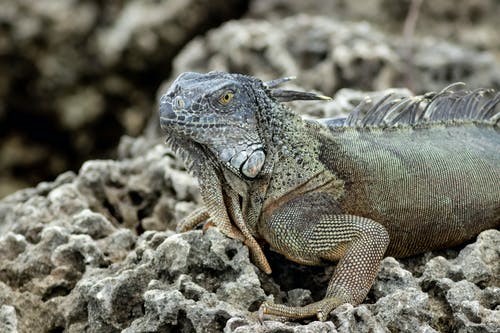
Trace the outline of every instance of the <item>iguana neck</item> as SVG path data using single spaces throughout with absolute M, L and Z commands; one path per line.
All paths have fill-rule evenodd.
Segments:
M 206 168 L 208 164 L 214 165 L 213 157 L 200 145 L 190 139 L 180 135 L 172 133 L 168 135 L 167 134 L 166 143 L 174 153 L 176 155 L 183 161 L 186 168 L 191 174 L 200 180 L 200 169 L 205 167 Z
M 272 173 L 267 193 L 267 199 L 277 198 L 296 189 L 321 174 L 325 175 L 325 182 L 331 181 L 333 176 L 320 161 L 318 157 L 320 150 L 320 144 L 318 140 L 311 135 L 304 121 L 297 115 L 285 106 L 269 98 L 265 98 L 260 102 L 265 106 L 261 108 L 260 120 L 261 136 L 265 141 L 269 159 L 272 166 Z

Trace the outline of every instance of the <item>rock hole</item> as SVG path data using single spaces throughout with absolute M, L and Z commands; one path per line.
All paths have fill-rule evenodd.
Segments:
M 198 302 L 200 299 L 200 295 L 198 291 L 194 289 L 190 288 L 186 288 L 186 284 L 182 283 L 179 289 L 179 290 L 183 295 L 186 299 L 190 299 L 196 301 L 194 302 Z
M 254 312 L 258 310 L 259 310 L 260 307 L 263 302 L 261 300 L 257 300 L 250 304 L 250 305 L 247 310 L 250 312 Z
M 178 330 L 172 330 L 172 332 L 190 333 L 196 331 L 192 323 L 187 317 L 185 310 L 179 310 L 177 317 L 178 326 L 177 324 L 177 326 Z
M 153 205 L 151 204 L 147 204 L 142 208 L 137 211 L 137 216 L 138 220 L 141 220 L 152 215 L 153 211 Z
M 139 219 L 139 221 L 136 226 L 135 229 L 135 230 L 137 234 L 138 235 L 139 235 L 143 234 L 145 230 L 143 226 L 141 221 Z
M 42 301 L 45 302 L 55 297 L 68 295 L 71 291 L 71 289 L 66 286 L 65 286 L 57 285 L 59 286 L 54 286 L 48 289 L 42 297 Z
M 231 260 L 232 260 L 237 253 L 237 250 L 233 248 L 229 248 L 225 250 L 226 254 L 230 261 Z
M 223 311 L 219 311 L 215 314 L 214 323 L 215 325 L 214 330 L 217 332 L 222 332 L 227 322 L 231 317 L 227 312 Z
M 109 201 L 110 200 L 105 199 L 103 203 L 103 206 L 116 221 L 120 224 L 124 223 L 123 222 L 123 217 L 119 214 L 115 208 Z
M 291 329 L 278 328 L 278 329 L 271 331 L 274 333 L 292 333 L 294 332 L 293 329 L 289 328 Z
M 129 192 L 129 197 L 133 205 L 137 206 L 141 205 L 144 200 L 144 199 L 140 192 L 133 190 Z
M 58 326 L 57 326 L 53 328 L 48 331 L 50 333 L 60 333 L 64 332 L 64 327 Z

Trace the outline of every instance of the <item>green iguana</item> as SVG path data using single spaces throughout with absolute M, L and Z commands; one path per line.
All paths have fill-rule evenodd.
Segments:
M 453 85 L 440 92 L 415 97 L 397 98 L 386 96 L 375 103 L 365 99 L 347 118 L 305 121 L 280 102 L 326 98 L 318 94 L 278 89 L 288 78 L 264 82 L 254 77 L 220 72 L 182 73 L 159 102 L 161 127 L 167 132 L 167 142 L 185 161 L 187 166 L 198 178 L 205 207 L 196 211 L 180 223 L 179 230 L 186 231 L 209 218 L 222 232 L 247 244 L 255 264 L 269 274 L 271 270 L 258 241 L 265 241 L 276 251 L 295 262 L 310 265 L 338 261 L 324 299 L 303 307 L 290 307 L 279 304 L 263 303 L 261 313 L 297 319 L 313 316 L 325 321 L 332 309 L 344 303 L 359 304 L 364 300 L 376 276 L 383 256 L 407 256 L 439 248 L 450 247 L 471 239 L 484 229 L 499 227 L 500 221 L 500 109 L 500 94 L 489 90 L 464 91 Z

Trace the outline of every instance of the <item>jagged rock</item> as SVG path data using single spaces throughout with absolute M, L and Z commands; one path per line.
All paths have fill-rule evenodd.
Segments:
M 251 264 L 247 248 L 237 241 L 229 239 L 213 228 L 180 234 L 175 233 L 176 222 L 201 204 L 196 183 L 165 146 L 154 140 L 124 138 L 119 149 L 121 160 L 87 161 L 77 174 L 70 172 L 63 174 L 53 182 L 41 183 L 37 187 L 20 191 L 0 201 L 0 330 L 23 332 L 40 331 L 145 332 L 177 331 L 192 332 L 347 332 L 351 331 L 452 332 L 494 332 L 499 328 L 500 305 L 500 232 L 492 229 L 481 233 L 475 242 L 464 247 L 433 252 L 405 259 L 384 258 L 377 278 L 364 304 L 358 306 L 342 305 L 331 313 L 331 321 L 282 322 L 269 317 L 261 325 L 255 312 L 264 300 L 301 306 L 322 298 L 334 267 L 309 267 L 296 264 L 265 247 L 273 272 L 269 277 Z M 330 107 L 341 112 L 358 103 L 364 93 L 344 89 Z M 373 99 L 387 92 L 371 93 Z M 408 91 L 398 89 L 397 94 L 408 95 Z
M 489 50 L 495 52 L 500 46 L 500 41 L 497 37 L 497 32 L 495 28 L 498 19 L 497 14 L 500 9 L 500 4 L 494 0 L 480 0 L 476 1 L 460 0 L 441 0 L 439 1 L 422 1 L 418 14 L 415 30 L 416 35 L 425 35 L 436 36 L 478 49 Z M 298 13 L 305 13 L 309 15 L 320 15 L 338 20 L 353 21 L 369 21 L 384 30 L 396 34 L 403 34 L 403 26 L 412 2 L 417 1 L 383 0 L 362 1 L 342 0 L 321 0 L 313 1 L 291 0 L 255 0 L 251 2 L 247 17 L 273 19 L 296 15 Z
M 402 87 L 410 84 L 416 93 L 438 90 L 455 81 L 463 81 L 472 87 L 484 86 L 489 87 L 499 87 L 498 77 L 499 73 L 498 62 L 491 53 L 477 51 L 430 37 L 415 39 L 411 62 L 407 58 L 401 37 L 382 34 L 375 26 L 365 23 L 342 22 L 327 17 L 299 15 L 272 21 L 252 20 L 248 19 L 230 22 L 189 43 L 175 59 L 171 79 L 185 71 L 199 71 L 220 70 L 250 74 L 265 79 L 272 79 L 283 76 L 298 76 L 298 85 L 307 89 L 317 89 L 331 95 L 339 89 L 353 87 L 357 89 L 378 90 L 394 87 Z M 411 78 L 405 74 L 410 68 L 412 72 Z
M 141 140 L 134 142 L 125 139 L 120 150 L 124 159 L 120 161 L 88 161 L 77 175 L 70 173 L 61 175 L 56 181 L 18 192 L 0 201 L 0 330 L 8 332 L 56 331 L 79 332 L 155 332 L 168 331 L 195 332 L 347 332 L 351 331 L 452 332 L 496 332 L 500 326 L 500 290 L 498 283 L 500 268 L 500 231 L 490 229 L 480 234 L 475 242 L 461 248 L 433 252 L 407 259 L 384 258 L 375 283 L 364 304 L 358 306 L 342 305 L 331 313 L 331 321 L 282 322 L 270 317 L 261 325 L 255 312 L 263 301 L 284 302 L 291 305 L 303 305 L 322 298 L 334 267 L 306 267 L 291 262 L 265 248 L 273 273 L 267 276 L 250 263 L 248 250 L 242 243 L 227 238 L 214 228 L 175 234 L 175 221 L 200 204 L 195 184 L 164 146 Z
M 17 332 L 17 322 L 16 311 L 14 307 L 9 305 L 1 305 L 0 308 L 0 331 L 3 332 L 8 333 L 12 333 Z
M 500 231 L 487 230 L 468 246 L 402 259 L 386 258 L 365 303 L 358 306 L 342 305 L 331 313 L 331 321 L 282 322 L 270 317 L 261 325 L 255 313 L 264 300 L 300 306 L 322 298 L 334 267 L 306 267 L 293 263 L 265 248 L 274 272 L 268 277 L 251 265 L 246 247 L 212 229 L 175 234 L 175 223 L 201 204 L 196 182 L 158 139 L 122 137 L 117 160 L 86 161 L 78 173 L 66 172 L 52 182 L 45 182 L 0 200 L 0 332 L 165 332 L 347 332 L 351 331 L 496 332 L 500 329 Z M 319 2 L 252 1 L 248 19 L 230 22 L 192 41 L 171 65 L 174 55 L 193 37 L 246 10 L 247 1 L 121 1 L 20 1 L 0 3 L 0 56 L 8 61 L 0 62 L 0 196 L 12 189 L 78 165 L 73 161 L 89 154 L 114 149 L 120 133 L 138 134 L 154 102 L 153 93 L 158 83 L 172 70 L 171 80 L 182 71 L 234 70 L 266 79 L 297 74 L 297 86 L 336 95 L 334 101 L 326 103 L 306 102 L 291 106 L 311 117 L 330 117 L 345 114 L 367 95 L 374 99 L 387 92 L 367 93 L 347 88 L 374 90 L 407 84 L 408 51 L 401 47 L 405 41 L 370 24 L 341 21 L 346 18 L 373 18 L 376 23 L 398 35 L 409 2 L 379 0 L 363 4 L 351 1 Z M 414 39 L 412 85 L 417 92 L 440 89 L 449 82 L 459 80 L 475 86 L 500 87 L 498 59 L 484 51 L 498 48 L 495 0 L 465 3 L 450 0 L 424 3 L 419 21 L 434 37 Z M 433 33 L 465 43 L 469 48 L 438 40 Z M 302 12 L 319 13 L 327 17 L 294 16 L 299 5 Z M 451 15 L 455 20 L 440 30 L 436 23 Z M 402 89 L 394 93 L 408 96 L 412 92 Z

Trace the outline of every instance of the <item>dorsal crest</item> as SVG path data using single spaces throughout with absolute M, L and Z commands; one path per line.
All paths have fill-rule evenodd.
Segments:
M 437 93 L 433 92 L 424 95 L 399 98 L 389 94 L 384 96 L 377 101 L 367 98 L 358 105 L 349 115 L 342 125 L 346 127 L 392 127 L 400 125 L 415 125 L 429 123 L 452 123 L 471 122 L 495 125 L 500 122 L 500 93 L 490 89 L 478 89 L 471 91 L 457 88 L 463 87 L 464 83 L 454 83 Z

